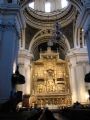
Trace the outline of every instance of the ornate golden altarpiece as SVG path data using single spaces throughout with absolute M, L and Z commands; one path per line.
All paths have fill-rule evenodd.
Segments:
M 50 105 L 59 107 L 62 106 L 67 106 L 71 104 L 71 96 L 69 80 L 69 76 L 68 72 L 67 63 L 63 60 L 59 59 L 59 53 L 52 52 L 50 47 L 48 47 L 47 51 L 43 53 L 40 53 L 40 59 L 34 62 L 32 66 L 33 67 L 32 76 L 32 97 L 33 95 L 32 103 L 34 103 L 41 107 L 49 106 Z

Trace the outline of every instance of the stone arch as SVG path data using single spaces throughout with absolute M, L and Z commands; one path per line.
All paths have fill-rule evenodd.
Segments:
M 29 51 L 35 55 L 33 56 L 36 56 L 37 57 L 35 53 L 37 52 L 37 55 L 39 55 L 38 50 L 38 46 L 43 43 L 48 42 L 49 38 L 50 40 L 52 36 L 52 30 L 50 29 L 44 29 L 40 31 L 33 37 L 33 38 L 29 46 Z M 60 47 L 60 51 L 65 55 L 68 53 L 66 52 L 70 50 L 70 45 L 66 37 L 66 36 L 63 35 L 63 40 L 62 38 L 58 44 Z
M 69 2 L 80 12 L 81 12 L 83 8 L 83 4 L 81 0 L 68 0 L 68 2 Z

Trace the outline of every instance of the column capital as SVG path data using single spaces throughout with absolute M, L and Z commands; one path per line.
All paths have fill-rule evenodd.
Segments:
M 19 33 L 20 33 L 22 28 L 23 30 L 26 26 L 25 20 L 24 17 L 22 10 L 23 9 L 21 9 L 19 4 L 0 4 L 0 13 L 1 11 L 0 18 L 1 18 L 0 21 L 1 25 L 4 21 L 5 24 L 9 22 L 15 24 L 16 27 Z
M 24 49 L 20 49 L 19 52 L 19 57 L 26 58 L 27 58 L 29 61 L 31 56 L 32 58 L 32 55 L 28 50 Z

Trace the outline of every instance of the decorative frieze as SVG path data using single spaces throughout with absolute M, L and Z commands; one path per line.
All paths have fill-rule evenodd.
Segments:
M 48 27 L 52 27 L 54 21 L 58 20 L 59 23 L 60 21 L 61 26 L 65 26 L 71 22 L 75 17 L 76 12 L 74 7 L 72 7 L 72 9 L 70 4 L 65 10 L 59 11 L 59 10 L 52 12 L 48 14 L 44 12 L 38 11 L 36 11 L 32 9 L 32 11 L 28 6 L 26 10 L 24 10 L 24 12 L 25 18 L 28 24 L 32 26 L 32 25 L 38 28 L 42 28 L 48 26 Z M 66 16 L 64 20 L 64 18 L 65 14 Z M 68 13 L 70 14 L 67 14 Z

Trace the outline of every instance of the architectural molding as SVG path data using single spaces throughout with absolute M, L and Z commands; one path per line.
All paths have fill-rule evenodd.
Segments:
M 89 65 L 89 64 L 88 60 L 82 60 L 75 63 L 78 65 L 87 64 Z
M 52 39 L 53 35 L 53 31 L 55 30 L 49 29 L 44 29 L 40 31 L 35 35 L 30 43 L 29 47 L 29 51 L 31 52 L 35 55 L 39 55 L 38 46 L 42 43 L 48 42 L 49 38 L 50 40 L 51 38 L 52 42 L 55 42 L 52 40 L 53 38 Z M 61 48 L 64 48 L 59 50 L 62 51 L 66 56 L 67 51 L 71 50 L 70 49 L 70 45 L 68 41 L 68 40 L 65 35 L 64 36 L 62 32 L 63 38 L 62 37 L 58 43 L 57 44 L 61 46 L 63 47 Z
M 20 51 L 19 49 L 19 53 L 18 57 L 25 58 L 29 60 L 30 60 L 31 57 L 33 57 L 31 53 L 27 50 L 23 49 L 21 49 Z
M 52 36 L 53 36 L 53 31 L 54 31 L 53 29 L 43 29 L 37 33 L 33 38 L 29 46 L 29 51 L 31 51 L 31 50 L 35 42 L 39 44 L 41 38 L 42 39 L 43 38 L 43 42 L 47 41 L 46 39 L 49 38 L 49 39 L 52 39 Z M 67 49 L 69 50 L 70 49 L 70 46 L 68 41 L 65 35 L 62 33 L 64 37 L 64 38 L 62 38 L 62 40 L 61 39 L 59 44 L 61 44 L 62 41 L 62 44 L 64 44 L 63 42 L 65 42 L 65 49 L 67 45 Z M 44 41 L 44 38 L 46 38 L 45 41 Z M 37 41 L 39 41 L 37 42 Z M 63 40 L 64 39 L 64 40 Z
M 40 28 L 41 29 L 46 26 L 48 27 L 52 27 L 54 23 L 54 22 L 58 21 L 61 25 L 63 27 L 67 25 L 73 21 L 77 12 L 76 11 L 74 7 L 72 6 L 70 6 L 66 8 L 68 10 L 61 11 L 51 12 L 51 13 L 47 15 L 43 14 L 43 12 L 39 12 L 41 13 L 39 15 L 38 11 L 32 10 L 29 8 L 25 9 L 24 12 L 26 23 L 27 23 L 31 26 L 34 26 L 36 28 Z

